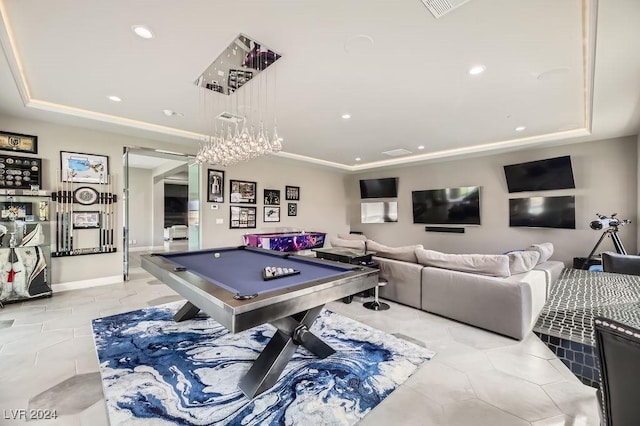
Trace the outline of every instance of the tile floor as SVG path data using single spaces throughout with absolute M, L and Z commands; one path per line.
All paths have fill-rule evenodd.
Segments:
M 599 425 L 599 420 L 595 389 L 583 386 L 533 333 L 520 342 L 394 303 L 390 310 L 378 312 L 367 310 L 357 300 L 348 305 L 338 301 L 326 305 L 329 309 L 372 326 L 413 340 L 435 351 L 437 355 L 362 420 L 361 426 L 399 424 L 408 425 Z M 57 420 L 31 420 L 28 424 L 73 426 L 80 425 L 108 425 L 90 324 L 91 319 L 181 299 L 172 290 L 139 268 L 132 268 L 130 282 L 57 293 L 50 298 L 9 305 L 0 312 L 0 425 L 20 424 L 21 410 L 57 410 Z

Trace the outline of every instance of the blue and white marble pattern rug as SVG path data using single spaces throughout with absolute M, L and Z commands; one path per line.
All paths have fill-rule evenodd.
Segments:
M 111 425 L 311 425 L 351 425 L 356 423 L 400 385 L 424 363 L 436 354 L 432 351 L 327 310 L 323 311 L 310 329 L 335 349 L 336 353 L 324 359 L 319 359 L 300 346 L 275 386 L 250 401 L 237 387 L 239 380 L 248 370 L 275 331 L 273 326 L 266 324 L 235 335 L 202 313 L 192 320 L 176 323 L 172 318 L 183 302 L 169 304 L 93 320 L 93 332 L 99 360 L 105 397 Z

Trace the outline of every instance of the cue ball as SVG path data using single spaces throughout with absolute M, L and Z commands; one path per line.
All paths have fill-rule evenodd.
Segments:
M 219 258 L 220 257 L 220 253 L 215 253 L 214 256 L 215 258 Z

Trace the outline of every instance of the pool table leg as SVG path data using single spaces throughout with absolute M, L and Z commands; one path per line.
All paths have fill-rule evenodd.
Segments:
M 194 305 L 190 302 L 186 302 L 174 316 L 174 321 L 178 322 L 188 320 L 194 318 L 199 312 L 201 309 Z
M 277 331 L 260 354 L 244 377 L 239 381 L 239 387 L 248 398 L 253 398 L 270 388 L 275 384 L 299 345 L 302 345 L 320 358 L 324 358 L 336 352 L 332 348 L 308 330 L 314 322 L 324 305 L 316 307 L 289 317 L 281 318 L 271 323 L 277 327 Z

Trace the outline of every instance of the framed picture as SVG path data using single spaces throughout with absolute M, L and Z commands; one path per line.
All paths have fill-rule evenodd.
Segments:
M 264 206 L 264 222 L 280 222 L 280 207 L 268 206 Z
M 6 132 L 0 131 L 0 150 L 29 153 L 37 154 L 37 136 Z
M 95 204 L 99 202 L 99 193 L 94 188 L 88 187 L 78 187 L 73 193 L 74 202 L 83 205 L 90 205 Z
M 256 207 L 230 206 L 230 229 L 243 228 L 256 228 Z
M 298 201 L 300 198 L 300 188 L 295 186 L 286 186 L 285 188 L 286 200 Z
M 17 189 L 32 189 L 41 187 L 41 166 L 42 160 L 39 158 L 26 157 L 14 155 L 0 155 L 0 188 Z
M 74 229 L 87 229 L 100 228 L 100 212 L 96 211 L 79 211 L 73 213 L 72 221 Z
M 295 203 L 288 203 L 288 216 L 297 216 L 297 204 Z
M 280 190 L 265 189 L 264 192 L 264 204 L 267 205 L 280 205 Z
M 61 182 L 91 183 L 96 184 L 104 184 L 108 183 L 109 168 L 108 167 L 108 156 L 61 151 L 60 153 L 61 165 Z
M 224 203 L 224 171 L 208 169 L 208 190 L 207 201 L 217 203 Z
M 235 180 L 230 180 L 230 202 L 239 204 L 243 203 L 250 204 L 256 204 L 256 196 L 257 186 L 256 182 Z

